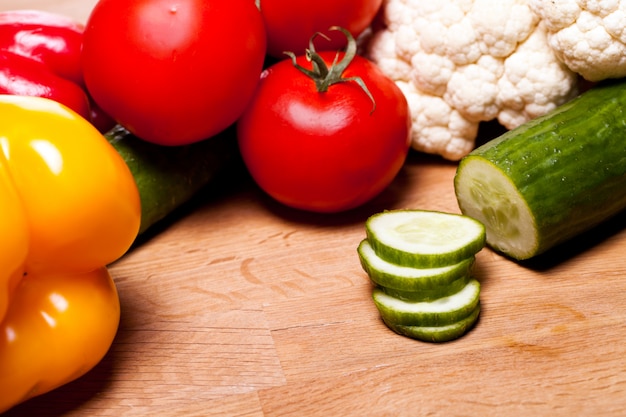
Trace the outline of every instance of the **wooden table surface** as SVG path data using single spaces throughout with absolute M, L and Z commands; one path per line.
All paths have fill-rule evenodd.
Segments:
M 394 183 L 379 198 L 353 212 L 332 216 L 306 214 L 282 207 L 265 196 L 244 174 L 224 188 L 210 189 L 181 214 L 110 267 L 121 297 L 122 317 L 118 335 L 109 353 L 97 367 L 81 379 L 10 410 L 6 416 L 486 416 L 626 416 L 626 219 L 618 218 L 530 263 L 517 264 L 487 249 L 478 254 L 475 275 L 482 283 L 482 313 L 476 327 L 459 340 L 442 344 L 418 342 L 392 333 L 381 321 L 371 298 L 371 286 L 357 259 L 356 247 L 364 235 L 363 223 L 368 216 L 383 209 L 408 207 L 458 212 L 452 184 L 456 164 L 413 153 Z M 59 11 L 84 19 L 94 1 L 3 0 L 0 9 L 33 7 Z

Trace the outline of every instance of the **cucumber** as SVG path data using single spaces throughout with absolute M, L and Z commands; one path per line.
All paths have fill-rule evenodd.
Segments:
M 389 210 L 370 216 L 366 222 L 366 238 L 360 242 L 357 251 L 361 265 L 373 283 L 372 298 L 384 323 L 396 333 L 415 339 L 433 342 L 448 341 L 461 336 L 476 322 L 480 311 L 480 283 L 470 274 L 477 254 L 484 246 L 486 237 L 485 227 L 478 221 L 464 215 L 416 209 L 408 210 Z
M 473 256 L 484 247 L 486 236 L 485 227 L 479 222 L 469 217 L 457 214 L 423 210 L 390 210 L 370 216 L 365 223 L 366 235 L 369 243 L 378 256 L 388 262 L 403 266 L 418 268 L 432 268 L 453 265 Z
M 419 301 L 431 301 L 454 294 L 463 289 L 470 279 L 470 275 L 464 275 L 449 283 L 440 286 L 427 289 L 423 289 L 412 291 L 401 290 L 389 287 L 386 287 L 378 285 L 379 288 L 388 295 L 403 300 L 416 302 Z
M 203 188 L 235 166 L 239 166 L 239 153 L 232 131 L 228 129 L 222 133 L 203 141 L 189 145 L 173 147 L 157 145 L 141 140 L 122 127 L 118 125 L 105 134 L 106 138 L 124 159 L 134 177 L 139 191 L 142 211 L 139 236 L 187 202 Z
M 460 161 L 454 179 L 455 193 L 461 213 L 481 221 L 487 228 L 487 246 L 515 260 L 525 260 L 542 253 L 603 222 L 626 208 L 626 84 L 623 80 L 596 86 L 544 116 L 522 125 L 475 149 Z
M 461 337 L 471 329 L 477 321 L 480 311 L 480 304 L 478 304 L 474 310 L 468 316 L 457 322 L 443 326 L 413 326 L 401 325 L 389 322 L 384 322 L 390 329 L 399 334 L 410 338 L 427 342 L 447 342 Z
M 449 296 L 430 301 L 424 301 L 414 302 L 400 299 L 392 296 L 377 288 L 373 289 L 372 296 L 384 322 L 398 325 L 404 325 L 424 327 L 443 326 L 456 323 L 471 315 L 479 303 L 480 299 L 480 284 L 477 280 L 472 278 L 460 291 Z
M 359 245 L 357 249 L 362 268 L 367 272 L 372 281 L 381 286 L 409 292 L 435 290 L 442 287 L 445 287 L 459 279 L 460 277 L 468 275 L 474 263 L 475 257 L 471 256 L 455 264 L 434 268 L 415 268 L 402 266 L 391 263 L 379 257 L 369 243 L 368 239 L 364 239 Z

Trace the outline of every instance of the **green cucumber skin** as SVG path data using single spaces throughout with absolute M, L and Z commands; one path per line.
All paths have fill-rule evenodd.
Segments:
M 453 253 L 439 254 L 425 254 L 403 251 L 396 248 L 390 247 L 380 242 L 370 233 L 366 231 L 366 237 L 372 247 L 379 257 L 390 263 L 405 267 L 414 268 L 437 268 L 457 264 L 466 259 L 473 258 L 486 245 L 484 240 L 477 241 L 473 244 L 462 247 Z
M 469 316 L 480 302 L 480 297 L 478 296 L 468 304 L 460 306 L 455 311 L 432 311 L 410 312 L 401 312 L 389 308 L 379 301 L 379 294 L 389 295 L 379 288 L 374 288 L 372 292 L 372 297 L 377 308 L 383 320 L 387 323 L 392 323 L 396 325 L 401 325 L 421 327 L 436 327 L 449 325 L 457 322 Z M 472 277 L 466 285 L 471 285 L 475 287 L 479 295 L 480 293 L 480 283 Z M 433 304 L 438 300 L 426 301 Z
M 459 338 L 472 329 L 478 320 L 481 308 L 480 302 L 468 316 L 456 323 L 444 326 L 436 327 L 410 326 L 397 324 L 383 320 L 383 321 L 391 330 L 400 335 L 424 342 L 442 343 L 451 341 Z
M 119 125 L 104 134 L 106 138 L 124 159 L 134 178 L 138 188 L 141 204 L 141 223 L 139 231 L 140 235 L 188 201 L 226 169 L 234 164 L 238 157 L 236 141 L 229 130 L 208 139 L 190 145 L 170 147 L 157 145 L 141 140 Z
M 389 287 L 385 287 L 380 285 L 377 285 L 382 291 L 391 296 L 404 300 L 414 302 L 431 301 L 457 293 L 465 287 L 469 281 L 471 277 L 470 275 L 465 275 L 445 285 L 441 285 L 437 287 L 433 287 L 428 289 L 411 291 L 401 290 Z
M 435 290 L 448 285 L 462 277 L 470 274 L 475 262 L 475 256 L 471 256 L 456 264 L 444 274 L 438 274 L 434 271 L 432 275 L 427 275 L 415 277 L 403 276 L 399 276 L 382 269 L 378 269 L 373 265 L 368 263 L 367 259 L 363 252 L 363 247 L 368 242 L 366 238 L 358 245 L 357 252 L 361 267 L 368 275 L 372 281 L 380 286 L 408 292 L 415 292 Z M 418 269 L 411 267 L 402 267 L 409 269 Z
M 396 247 L 391 246 L 379 240 L 371 229 L 368 224 L 375 217 L 386 215 L 388 211 L 375 214 L 366 221 L 366 238 L 374 251 L 380 258 L 390 263 L 405 267 L 414 268 L 435 268 L 444 267 L 456 264 L 473 257 L 484 248 L 486 241 L 486 235 L 484 232 L 484 225 L 472 218 L 468 216 L 466 221 L 475 222 L 477 227 L 483 229 L 482 238 L 464 246 L 459 248 L 452 253 L 419 253 L 410 251 L 406 251 Z M 446 213 L 439 212 L 438 214 L 449 216 L 464 217 L 460 214 Z M 397 213 L 416 211 L 411 209 L 401 209 L 393 211 Z
M 533 256 L 541 253 L 593 227 L 626 208 L 626 82 L 614 82 L 593 88 L 548 114 L 510 131 L 474 150 L 459 163 L 455 183 L 460 180 L 459 173 L 472 158 L 482 158 L 489 161 L 500 170 L 511 180 L 525 200 L 534 217 L 539 239 L 538 246 Z

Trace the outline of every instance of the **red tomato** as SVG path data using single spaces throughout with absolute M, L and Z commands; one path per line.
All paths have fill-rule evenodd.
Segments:
M 252 0 L 100 0 L 93 9 L 85 27 L 82 56 L 85 82 L 90 95 L 99 106 L 119 123 L 144 140 L 163 145 L 181 145 L 205 139 L 218 133 L 235 122 L 251 99 L 264 63 L 266 47 L 264 24 L 260 12 Z
M 315 212 L 338 212 L 354 208 L 373 198 L 389 185 L 401 168 L 409 150 L 410 136 L 410 119 L 407 101 L 400 89 L 371 62 L 357 54 L 343 73 L 343 78 L 360 77 L 370 92 L 375 104 L 355 80 L 332 84 L 326 92 L 319 92 L 313 80 L 295 67 L 290 60 L 284 60 L 269 67 L 264 72 L 252 102 L 237 123 L 238 141 L 243 159 L 252 177 L 261 188 L 279 202 L 292 207 Z M 336 53 L 322 52 L 318 54 L 330 68 Z M 296 61 L 300 66 L 312 69 L 311 63 L 301 55 Z
M 268 45 L 268 54 L 278 58 L 284 57 L 283 52 L 287 50 L 298 55 L 303 53 L 308 46 L 310 37 L 317 32 L 326 33 L 331 26 L 338 26 L 347 29 L 356 38 L 370 25 L 381 6 L 383 0 L 260 0 L 260 7 L 266 26 Z M 321 41 L 316 46 L 318 50 L 337 50 L 346 45 L 345 37 L 338 33 L 330 33 L 331 41 Z

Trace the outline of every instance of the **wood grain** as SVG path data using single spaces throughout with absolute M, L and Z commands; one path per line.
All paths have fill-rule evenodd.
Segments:
M 626 416 L 626 220 L 623 215 L 531 262 L 517 264 L 485 248 L 478 256 L 475 274 L 482 284 L 482 311 L 478 324 L 463 338 L 444 344 L 421 343 L 395 334 L 383 325 L 371 300 L 370 283 L 359 265 L 355 247 L 364 236 L 363 222 L 371 214 L 389 208 L 420 208 L 458 212 L 452 186 L 455 164 L 413 153 L 399 176 L 386 192 L 363 208 L 336 216 L 320 216 L 293 211 L 271 201 L 245 176 L 213 194 L 201 195 L 183 214 L 111 266 L 122 302 L 122 320 L 117 338 L 105 359 L 83 378 L 12 409 L 6 416 L 449 416 Z M 84 15 L 90 1 L 22 1 L 3 1 L 1 9 L 32 6 Z
M 475 273 L 482 283 L 482 312 L 478 325 L 461 339 L 445 344 L 420 343 L 394 334 L 382 324 L 370 297 L 371 287 L 357 260 L 355 248 L 364 235 L 363 222 L 368 215 L 386 208 L 412 207 L 456 211 L 452 185 L 455 165 L 414 154 L 390 189 L 366 207 L 340 216 L 317 216 L 296 212 L 275 204 L 245 178 L 224 192 L 197 200 L 186 215 L 131 251 L 111 268 L 122 299 L 123 315 L 118 336 L 105 360 L 85 377 L 58 390 L 17 407 L 6 415 L 76 416 L 141 415 L 248 415 L 252 416 L 353 415 L 401 416 L 522 415 L 555 416 L 588 415 L 618 416 L 626 411 L 626 324 L 626 263 L 623 258 L 626 236 L 622 219 L 611 221 L 589 235 L 561 247 L 550 256 L 525 265 L 514 263 L 486 249 L 479 253 Z

